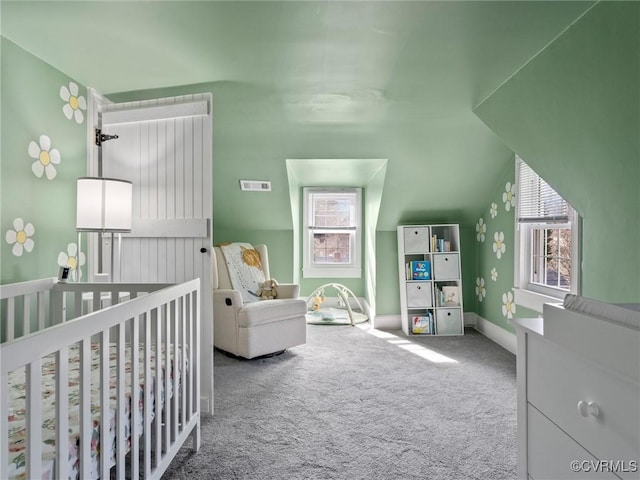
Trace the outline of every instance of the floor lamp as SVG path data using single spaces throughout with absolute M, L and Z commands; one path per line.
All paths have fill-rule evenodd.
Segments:
M 121 239 L 120 234 L 130 232 L 132 228 L 132 183 L 126 180 L 98 177 L 82 177 L 77 179 L 77 204 L 76 227 L 78 234 L 78 250 L 80 251 L 81 232 L 88 232 L 111 233 L 111 267 L 110 274 L 111 282 L 114 282 L 114 234 L 118 232 L 119 242 L 118 258 L 120 262 Z

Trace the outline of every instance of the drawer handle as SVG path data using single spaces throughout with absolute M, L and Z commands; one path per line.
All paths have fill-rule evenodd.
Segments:
M 584 417 L 588 417 L 590 415 L 597 417 L 599 416 L 599 407 L 597 403 L 593 402 L 587 402 L 581 399 L 577 405 L 579 413 Z

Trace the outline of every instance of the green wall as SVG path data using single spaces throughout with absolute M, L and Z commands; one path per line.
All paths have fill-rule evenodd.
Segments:
M 518 153 L 578 210 L 583 219 L 583 294 L 611 302 L 640 302 L 640 179 L 639 110 L 640 58 L 638 54 L 640 5 L 628 2 L 604 2 L 597 5 L 507 81 L 475 109 L 475 113 L 500 137 L 508 148 Z M 75 179 L 86 171 L 86 123 L 65 118 L 60 88 L 73 80 L 3 38 L 2 42 L 1 169 L 2 283 L 56 275 L 59 256 L 69 256 L 68 245 L 75 242 Z M 317 157 L 389 158 L 390 169 L 397 155 L 412 155 L 402 141 L 403 149 L 368 132 L 347 128 L 296 126 L 292 129 L 273 127 L 282 120 L 268 105 L 252 104 L 251 87 L 227 82 L 213 82 L 204 84 L 107 95 L 117 102 L 201 92 L 214 93 L 214 242 L 237 240 L 268 244 L 273 276 L 283 283 L 293 279 L 293 232 L 290 224 L 273 224 L 269 212 L 264 212 L 260 194 L 242 196 L 227 166 L 244 161 L 254 178 L 274 179 L 273 190 L 287 189 L 285 158 L 294 158 L 311 144 L 318 147 Z M 513 209 L 507 212 L 501 199 L 507 182 L 514 182 L 513 160 L 494 158 L 505 165 L 502 176 L 491 185 L 479 185 L 480 191 L 492 191 L 475 212 L 432 212 L 428 210 L 400 212 L 401 223 L 461 222 L 462 259 L 465 308 L 508 330 L 502 297 L 513 287 Z M 375 232 L 377 314 L 392 315 L 399 313 L 396 231 Z M 52 180 L 34 175 L 28 145 L 46 133 L 62 158 Z M 34 226 L 33 249 L 17 257 L 6 237 L 17 217 Z M 220 209 L 235 211 L 238 205 L 255 212 L 255 229 L 220 222 Z M 492 249 L 494 232 L 503 232 L 506 251 L 499 260 Z M 476 228 L 481 216 L 487 227 L 484 242 L 478 242 Z M 345 281 L 360 296 L 365 283 Z M 474 289 L 483 278 L 486 295 L 481 299 Z M 239 122 L 244 126 L 244 139 L 232 133 Z M 270 207 L 291 211 L 287 202 Z M 276 164 L 262 161 L 265 157 L 283 159 Z M 498 205 L 498 215 L 491 217 L 491 203 Z M 306 283 L 303 293 L 308 293 L 317 283 Z M 515 316 L 530 315 L 528 311 L 518 308 Z M 423 174 L 421 166 L 405 175 Z M 495 282 L 490 275 L 493 268 L 499 273 Z M 81 85 L 79 95 L 86 97 L 86 89 Z
M 492 95 L 476 108 L 475 112 L 512 150 L 516 152 L 583 216 L 583 244 L 582 295 L 610 302 L 640 302 L 640 146 L 639 142 L 640 116 L 640 4 L 633 2 L 601 2 L 505 83 Z
M 76 98 L 83 97 L 77 114 L 68 119 L 62 108 L 70 109 L 70 102 L 62 99 L 60 91 L 66 89 L 65 98 L 69 99 L 72 79 L 33 56 L 5 38 L 1 37 L 1 131 L 0 163 L 1 191 L 0 223 L 2 234 L 0 253 L 0 284 L 57 276 L 59 263 L 78 264 L 77 237 L 75 230 L 75 178 L 86 174 L 86 110 L 80 108 L 86 100 L 86 89 L 80 85 Z M 40 141 L 44 134 L 50 139 L 48 144 Z
M 513 301 L 515 242 L 515 196 L 510 194 L 514 191 L 515 177 L 515 158 L 505 168 L 491 197 L 487 201 L 483 212 L 477 221 L 471 234 L 473 241 L 470 250 L 475 252 L 474 275 L 467 279 L 465 287 L 474 290 L 465 297 L 465 311 L 474 311 L 483 318 L 511 332 L 516 331 L 507 321 L 512 318 L 538 317 L 538 313 L 517 305 Z

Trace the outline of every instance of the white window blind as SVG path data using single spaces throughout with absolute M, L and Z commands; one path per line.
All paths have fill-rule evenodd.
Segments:
M 522 223 L 567 223 L 569 220 L 571 208 L 567 202 L 521 159 L 518 157 L 518 209 L 516 213 L 517 222 Z

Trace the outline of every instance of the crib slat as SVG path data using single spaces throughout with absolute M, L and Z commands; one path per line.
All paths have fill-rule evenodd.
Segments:
M 38 330 L 43 330 L 45 327 L 45 292 L 39 291 L 41 292 L 37 292 L 36 300 L 37 310 L 38 326 Z
M 23 298 L 23 335 L 28 335 L 31 331 L 30 308 L 30 300 L 29 295 L 25 295 L 21 298 Z
M 83 314 L 82 309 L 82 301 L 83 293 L 81 292 L 75 292 L 74 299 L 74 314 L 73 318 L 77 318 Z
M 149 478 L 151 470 L 151 414 L 153 409 L 151 397 L 152 380 L 151 369 L 151 326 L 153 315 L 153 310 L 145 314 L 143 318 L 144 324 L 144 407 L 144 469 L 145 477 Z M 156 398 L 158 397 L 156 392 Z
M 164 395 L 165 404 L 164 409 L 164 426 L 163 430 L 164 446 L 165 452 L 169 451 L 171 432 L 171 401 L 169 394 L 171 372 L 170 351 L 172 336 L 171 320 L 175 314 L 175 301 L 171 301 L 167 308 L 167 314 L 165 318 L 165 337 L 164 360 L 164 380 L 165 384 Z
M 91 340 L 86 338 L 80 341 L 80 378 L 79 401 L 80 427 L 80 446 L 79 450 L 80 470 L 80 478 L 90 478 L 91 470 L 91 440 L 92 434 L 91 403 Z
M 187 372 L 186 368 L 187 356 L 187 351 L 185 347 L 187 343 L 186 328 L 188 319 L 190 312 L 189 294 L 186 294 L 183 298 L 183 317 L 181 323 L 182 332 L 181 332 L 180 355 L 181 355 L 180 362 L 181 377 L 179 397 L 181 400 L 181 419 L 182 429 L 186 424 L 186 402 Z
M 63 321 L 64 301 L 64 292 L 60 291 L 55 291 L 51 290 L 49 300 L 50 308 L 50 321 L 51 325 L 55 325 L 60 323 Z
M 193 414 L 194 408 L 194 403 L 196 400 L 194 397 L 194 382 L 193 384 L 195 367 L 194 356 L 194 352 L 195 336 L 196 334 L 194 326 L 194 319 L 197 314 L 197 306 L 198 298 L 194 295 L 192 295 L 193 305 L 192 313 L 189 319 L 188 325 L 189 327 L 189 342 L 188 348 L 189 352 L 188 371 L 188 387 L 187 392 L 189 397 L 188 408 L 188 418 L 190 419 Z
M 137 480 L 139 477 L 139 441 L 140 429 L 138 425 L 139 411 L 139 401 L 140 403 L 139 393 L 139 316 L 135 315 L 131 322 L 132 329 L 131 336 L 131 389 L 131 426 L 130 430 L 131 434 L 131 476 L 132 480 Z
M 189 306 L 189 313 L 188 318 L 185 319 L 185 327 L 186 335 L 182 346 L 185 359 L 184 364 L 188 367 L 183 371 L 182 392 L 185 399 L 184 406 L 185 413 L 184 415 L 186 420 L 182 423 L 185 423 L 189 421 L 191 417 L 191 408 L 192 396 L 190 390 L 192 388 L 191 379 L 191 372 L 192 368 L 191 357 L 192 352 L 191 347 L 193 333 L 191 323 L 192 315 L 191 306 Z M 189 305 L 192 298 L 191 295 L 188 295 Z
M 172 443 L 178 437 L 179 427 L 179 412 L 178 408 L 179 404 L 178 383 L 179 368 L 178 359 L 179 329 L 179 322 L 181 321 L 182 315 L 183 298 L 181 296 L 176 302 L 176 314 L 174 324 L 174 326 L 173 359 L 172 357 L 173 369 L 172 408 L 173 408 L 172 416 L 173 420 L 172 437 Z
M 213 363 L 203 367 L 201 364 L 201 327 L 200 290 L 195 290 L 194 303 L 195 309 L 194 330 L 195 333 L 191 350 L 193 351 L 192 374 L 192 380 L 194 381 L 193 396 L 193 406 L 195 414 L 198 415 L 197 426 L 193 432 L 193 449 L 196 453 L 200 449 L 201 439 L 201 432 L 199 415 L 200 409 L 200 404 L 201 386 L 200 382 L 201 376 L 201 370 L 211 373 L 211 377 L 213 377 Z M 213 362 L 213 358 L 207 354 L 203 354 L 205 362 Z M 214 348 L 210 343 L 213 339 L 207 339 L 208 348 Z M 211 412 L 213 412 L 213 402 L 211 404 Z M 211 391 L 213 391 L 213 385 L 211 385 Z
M 13 340 L 15 337 L 15 297 L 11 297 L 7 299 L 7 341 Z
M 42 431 L 42 407 L 41 403 L 42 385 L 42 358 L 29 363 L 26 367 L 26 393 L 27 401 L 26 424 L 27 437 L 26 440 L 26 478 L 41 478 L 42 448 L 42 443 L 36 439 L 41 439 Z
M 125 478 L 125 458 L 127 451 L 127 439 L 125 426 L 126 418 L 124 414 L 125 410 L 126 389 L 125 378 L 126 347 L 125 338 L 125 330 L 127 323 L 122 323 L 118 325 L 117 350 L 117 377 L 116 381 L 117 387 L 117 431 L 116 446 L 117 450 L 116 454 L 117 478 Z
M 156 468 L 160 463 L 162 451 L 161 441 L 162 437 L 161 433 L 161 429 L 163 418 L 164 399 L 162 393 L 163 389 L 162 378 L 162 346 L 161 342 L 162 334 L 163 318 L 166 311 L 166 305 L 161 305 L 158 310 L 158 315 L 156 323 L 155 338 L 155 383 L 154 381 L 156 398 L 155 403 L 155 464 Z
M 110 460 L 111 445 L 110 440 L 110 418 L 111 414 L 110 403 L 110 346 L 109 329 L 104 329 L 101 334 L 100 349 L 100 442 L 100 478 L 105 479 L 109 478 Z
M 62 347 L 56 354 L 56 441 L 56 459 L 55 463 L 56 473 L 55 478 L 61 479 L 65 479 L 69 477 L 68 467 L 69 449 L 69 436 L 68 432 L 69 420 L 69 399 L 68 392 L 69 378 L 68 347 Z
M 97 311 L 101 309 L 101 292 L 97 291 L 93 291 L 95 292 L 91 292 L 92 298 L 93 311 Z
M 9 447 L 8 434 L 8 428 L 7 415 L 9 407 L 8 402 L 8 375 L 3 372 L 0 376 L 0 412 L 3 412 L 0 416 L 0 457 L 4 458 L 7 456 Z M 0 478 L 9 478 L 8 469 L 8 462 L 2 461 L 0 464 Z

